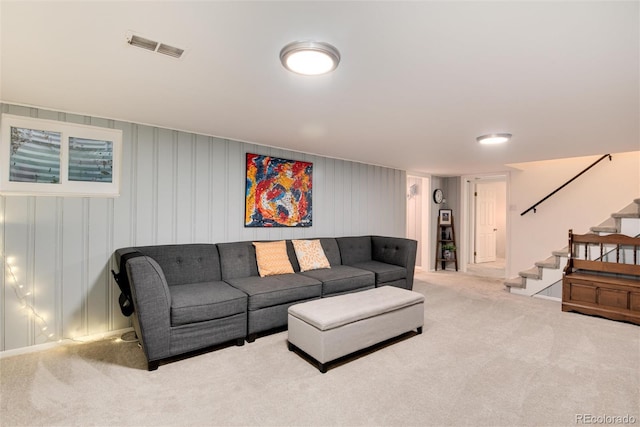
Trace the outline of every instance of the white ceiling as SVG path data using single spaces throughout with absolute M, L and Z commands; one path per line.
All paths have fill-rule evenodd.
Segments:
M 640 150 L 640 2 L 483 2 L 334 2 L 232 2 L 46 1 L 40 2 L 1 0 L 0 5 L 0 97 L 2 101 L 160 126 L 418 172 L 447 175 L 503 171 L 507 164 L 548 159 Z M 309 39 L 328 42 L 339 48 L 343 59 L 334 74 L 318 77 L 305 77 L 286 72 L 279 62 L 279 50 L 290 41 Z M 128 31 L 187 50 L 180 60 L 132 47 L 125 42 Z M 474 137 L 491 132 L 510 132 L 515 136 L 506 146 L 478 146 Z

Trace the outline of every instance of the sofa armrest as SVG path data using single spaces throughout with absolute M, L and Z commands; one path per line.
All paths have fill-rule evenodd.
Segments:
M 417 246 L 417 241 L 411 239 L 390 237 L 378 236 L 371 236 L 372 248 L 372 260 L 405 267 L 407 271 L 407 281 L 408 289 L 412 289 L 415 269 Z
M 168 285 L 162 269 L 154 259 L 145 256 L 128 259 L 126 269 L 133 296 L 134 312 L 137 317 L 140 330 L 138 333 L 148 362 L 156 361 L 170 356 L 170 333 L 171 323 L 170 318 L 171 298 Z

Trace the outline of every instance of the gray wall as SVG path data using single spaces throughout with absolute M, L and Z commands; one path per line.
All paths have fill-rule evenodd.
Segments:
M 404 236 L 406 228 L 406 175 L 404 171 L 276 149 L 250 144 L 135 124 L 4 104 L 0 110 L 5 113 L 123 129 L 122 191 L 119 198 L 28 197 L 18 196 L 0 197 L 0 242 L 4 260 L 11 258 L 12 267 L 3 261 L 2 289 L 0 305 L 0 350 L 15 349 L 58 339 L 79 337 L 129 327 L 129 319 L 123 317 L 117 305 L 118 290 L 109 273 L 113 267 L 113 250 L 125 246 L 191 242 L 213 242 L 370 234 Z M 244 228 L 245 152 L 250 152 L 313 162 L 313 226 L 309 228 L 284 228 L 266 229 Z M 9 272 L 15 272 L 18 288 Z M 28 311 L 32 306 L 37 316 Z M 20 297 L 28 304 L 23 307 Z

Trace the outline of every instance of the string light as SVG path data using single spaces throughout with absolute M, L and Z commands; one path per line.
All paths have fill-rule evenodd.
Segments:
M 16 271 L 20 270 L 15 265 L 15 258 L 10 256 L 8 258 L 4 253 L 0 253 L 6 267 L 10 279 L 9 284 L 12 288 L 21 307 L 34 322 L 41 332 L 39 334 L 46 338 L 46 341 L 56 341 L 60 342 L 64 339 L 61 337 L 57 337 L 55 333 L 51 332 L 44 316 L 38 313 L 35 307 L 30 302 L 30 296 L 34 295 L 34 292 L 30 290 L 25 292 L 25 286 L 19 282 Z M 135 332 L 131 331 L 130 334 L 134 334 L 132 339 L 125 339 L 125 333 L 118 342 L 138 342 Z M 83 339 L 75 337 L 69 338 L 74 341 L 84 342 L 95 338 L 87 337 Z
M 55 334 L 50 332 L 49 331 L 48 325 L 44 317 L 38 313 L 33 305 L 29 301 L 28 297 L 33 295 L 33 292 L 30 290 L 26 292 L 23 291 L 24 287 L 18 280 L 16 274 L 17 267 L 13 265 L 15 261 L 13 257 L 7 257 L 3 252 L 2 256 L 5 266 L 7 266 L 9 274 L 11 280 L 10 283 L 19 302 L 23 310 L 25 310 L 28 316 L 32 318 L 40 330 L 40 334 L 44 336 L 49 341 L 55 341 Z

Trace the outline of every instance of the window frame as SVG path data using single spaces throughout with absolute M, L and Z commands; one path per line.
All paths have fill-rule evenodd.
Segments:
M 2 122 L 0 128 L 0 195 L 59 196 L 94 197 L 116 197 L 120 196 L 122 143 L 122 130 L 108 128 L 6 114 L 1 114 Z M 10 181 L 11 142 L 11 128 L 19 128 L 60 133 L 60 180 L 56 183 Z M 70 138 L 80 138 L 112 142 L 112 182 L 85 181 L 69 181 L 69 152 Z

